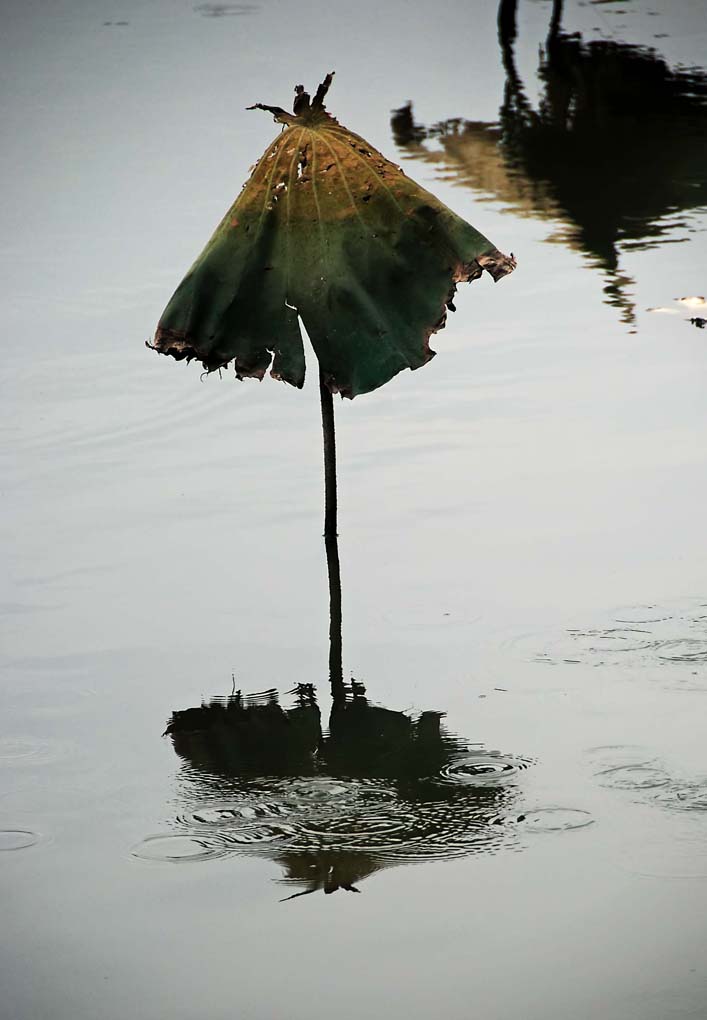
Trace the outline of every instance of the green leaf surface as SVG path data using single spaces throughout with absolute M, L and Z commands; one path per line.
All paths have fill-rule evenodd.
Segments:
M 308 95 L 298 86 L 294 116 L 277 107 L 264 107 L 286 126 L 262 156 L 240 194 L 170 300 L 151 346 L 178 359 L 198 359 L 210 372 L 232 363 L 239 378 L 270 375 L 301 388 L 305 378 L 305 357 L 298 317 L 302 318 L 329 389 L 349 397 L 377 389 L 404 368 L 416 369 L 433 357 L 428 337 L 443 326 L 458 282 L 477 279 L 485 268 L 496 280 L 513 269 L 516 261 L 499 253 L 492 243 L 357 135 L 344 128 L 323 109 L 322 100 L 331 79 L 327 77 L 310 107 Z

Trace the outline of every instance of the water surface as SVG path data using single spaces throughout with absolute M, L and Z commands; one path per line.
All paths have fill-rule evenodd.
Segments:
M 707 1009 L 707 772 L 703 723 L 707 688 L 706 409 L 707 335 L 687 320 L 707 313 L 674 299 L 705 295 L 705 32 L 703 4 L 567 3 L 551 42 L 552 4 L 527 0 L 499 42 L 494 3 L 311 4 L 294 10 L 277 3 L 66 2 L 9 4 L 3 19 L 2 292 L 4 314 L 2 647 L 0 777 L 3 1011 L 15 1020 L 145 1017 L 422 1017 L 441 1010 L 450 1018 L 701 1017 Z M 285 105 L 297 81 L 312 86 L 335 67 L 329 108 L 520 262 L 512 278 L 462 289 L 431 364 L 353 402 L 337 403 L 345 674 L 366 683 L 370 703 L 416 722 L 430 711 L 456 743 L 414 776 L 364 742 L 361 760 L 235 763 L 161 736 L 172 714 L 232 693 L 277 690 L 284 710 L 297 683 L 316 685 L 324 740 L 328 738 L 328 598 L 322 532 L 321 438 L 317 391 L 211 377 L 145 350 L 162 308 L 276 130 L 266 114 L 244 112 L 255 101 Z

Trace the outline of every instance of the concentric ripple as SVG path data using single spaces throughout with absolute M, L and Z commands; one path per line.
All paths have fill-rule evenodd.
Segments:
M 656 798 L 656 802 L 667 809 L 688 812 L 707 812 L 707 777 L 702 779 L 682 782 L 678 781 L 672 782 L 667 789 L 661 790 Z
M 503 782 L 515 776 L 521 770 L 527 768 L 530 762 L 526 759 L 505 757 L 498 754 L 488 752 L 470 755 L 456 759 L 441 770 L 439 779 L 444 782 L 462 785 L 478 786 Z
M 630 790 L 647 790 L 665 786 L 670 783 L 670 776 L 661 768 L 650 762 L 621 765 L 604 769 L 596 773 L 598 780 L 602 786 L 610 788 Z
M 580 809 L 553 806 L 536 808 L 525 813 L 525 827 L 530 831 L 538 833 L 564 832 L 587 827 L 593 824 L 595 820 L 590 812 Z
M 66 748 L 61 743 L 32 737 L 21 737 L 11 738 L 0 738 L 0 767 L 16 767 L 47 764 L 56 760 L 66 754 Z
M 567 629 L 564 633 L 525 635 L 513 644 L 526 649 L 534 661 L 555 665 L 572 663 L 593 666 L 614 666 L 645 669 L 685 668 L 684 676 L 697 676 L 693 667 L 707 664 L 707 601 L 694 598 L 666 605 L 650 604 L 619 608 L 601 618 Z
M 242 803 L 207 804 L 197 809 L 193 813 L 179 816 L 177 822 L 186 826 L 212 826 L 220 829 L 226 826 L 247 824 L 258 819 L 279 818 L 288 815 L 288 811 L 282 806 L 277 804 L 240 802 Z
M 633 792 L 640 796 L 640 800 L 670 810 L 684 812 L 707 812 L 707 776 L 692 777 L 675 775 L 655 758 L 650 756 L 645 748 L 621 745 L 593 748 L 588 753 L 594 760 L 596 780 L 604 787 Z
M 607 745 L 590 749 L 587 753 L 592 761 L 594 777 L 601 786 L 612 789 L 641 792 L 661 788 L 670 783 L 670 775 L 656 757 L 646 748 L 634 745 Z
M 683 638 L 675 640 L 664 640 L 657 649 L 658 658 L 667 662 L 681 663 L 707 663 L 707 639 L 693 638 Z
M 529 764 L 523 760 L 485 752 L 455 760 L 436 778 L 411 781 L 399 786 L 393 780 L 327 776 L 233 779 L 229 799 L 205 801 L 180 814 L 172 824 L 177 831 L 148 837 L 132 849 L 132 855 L 142 859 L 171 862 L 205 861 L 233 853 L 264 854 L 274 859 L 303 855 L 360 855 L 382 867 L 388 864 L 450 858 L 517 843 L 517 826 L 511 808 L 513 785 L 503 785 Z
M 14 851 L 28 848 L 35 845 L 39 842 L 40 838 L 38 833 L 29 830 L 11 829 L 0 830 L 0 851 Z
M 195 833 L 177 833 L 149 836 L 131 850 L 132 856 L 151 861 L 190 862 L 204 861 L 225 855 L 228 851 L 222 836 L 218 833 L 204 835 Z

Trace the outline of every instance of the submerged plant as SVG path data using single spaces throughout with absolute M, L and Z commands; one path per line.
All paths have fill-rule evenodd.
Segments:
M 263 154 L 241 192 L 169 302 L 150 346 L 177 359 L 198 360 L 210 372 L 232 364 L 238 377 L 264 378 L 265 373 L 300 388 L 305 380 L 305 359 L 299 320 L 303 323 L 318 359 L 324 437 L 326 504 L 325 524 L 332 604 L 332 676 L 341 676 L 340 595 L 336 541 L 336 471 L 332 392 L 351 398 L 382 386 L 404 368 L 417 369 L 434 355 L 429 346 L 430 335 L 443 327 L 458 284 L 479 278 L 485 269 L 496 281 L 514 269 L 516 260 L 499 252 L 491 242 L 325 110 L 324 100 L 334 75 L 328 74 L 311 101 L 301 85 L 296 87 L 293 113 L 259 103 L 249 109 L 267 110 L 285 127 Z M 339 648 L 334 647 L 338 615 Z

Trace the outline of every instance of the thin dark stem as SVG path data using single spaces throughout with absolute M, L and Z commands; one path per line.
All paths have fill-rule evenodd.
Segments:
M 550 44 L 556 40 L 560 32 L 563 6 L 563 0 L 553 0 L 553 6 L 550 26 L 548 38 L 548 44 Z
M 501 0 L 498 12 L 498 35 L 502 53 L 502 61 L 506 75 L 506 102 L 509 98 L 508 92 L 515 93 L 521 90 L 520 81 L 516 70 L 514 49 L 517 33 L 516 15 L 517 11 L 517 0 Z
M 325 492 L 325 510 L 324 533 L 328 573 L 330 605 L 330 630 L 329 669 L 332 698 L 335 706 L 343 704 L 345 699 L 342 657 L 342 616 L 340 567 L 338 547 L 337 513 L 336 450 L 333 398 L 320 370 L 320 392 L 324 454 Z
M 517 0 L 500 0 L 497 19 L 498 26 L 499 38 L 502 48 L 513 47 L 517 34 L 516 20 L 517 10 Z
M 336 448 L 333 397 L 320 370 L 320 393 L 323 435 L 325 480 L 325 513 L 324 532 L 325 538 L 337 537 L 337 493 L 336 470 Z
M 345 697 L 343 678 L 342 639 L 342 614 L 340 569 L 337 536 L 331 538 L 325 538 L 329 583 L 330 603 L 330 629 L 329 670 L 332 698 L 335 706 L 343 704 Z
M 517 0 L 500 0 L 497 19 L 499 40 L 501 48 L 502 62 L 506 76 L 503 104 L 500 113 L 501 124 L 506 131 L 510 128 L 516 129 L 530 112 L 529 105 L 524 93 L 522 82 L 517 70 L 515 60 L 515 44 L 517 36 Z

